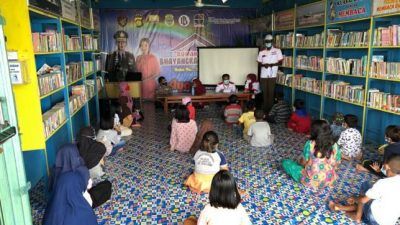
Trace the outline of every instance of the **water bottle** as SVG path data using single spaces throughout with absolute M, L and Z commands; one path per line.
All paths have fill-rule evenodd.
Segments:
M 195 94 L 195 89 L 193 85 L 192 84 L 191 91 L 191 95 L 194 96 Z

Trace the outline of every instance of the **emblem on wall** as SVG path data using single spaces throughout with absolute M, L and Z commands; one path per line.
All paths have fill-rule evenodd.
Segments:
M 166 26 L 171 27 L 174 25 L 174 18 L 173 14 L 166 14 L 165 17 L 164 22 Z
M 134 18 L 134 23 L 136 27 L 142 27 L 143 25 L 143 16 L 140 14 L 136 14 Z
M 128 19 L 125 15 L 121 16 L 118 16 L 117 19 L 118 24 L 122 27 L 125 27 L 127 25 Z

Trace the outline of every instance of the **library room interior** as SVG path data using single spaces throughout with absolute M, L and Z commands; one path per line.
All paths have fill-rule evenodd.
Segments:
M 120 225 L 153 224 L 213 225 L 287 224 L 296 225 L 346 224 L 400 225 L 400 1 L 376 0 L 143 0 L 0 0 L 0 225 Z

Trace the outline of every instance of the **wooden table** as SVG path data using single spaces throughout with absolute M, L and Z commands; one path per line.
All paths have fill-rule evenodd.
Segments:
M 193 103 L 194 102 L 224 102 L 228 101 L 229 96 L 233 95 L 231 94 L 220 93 L 210 92 L 205 93 L 207 94 L 193 96 L 188 93 L 177 93 L 172 95 L 166 96 L 160 96 L 156 98 L 160 101 L 163 102 L 164 110 L 164 112 L 168 113 L 168 104 L 177 103 L 181 103 L 183 98 L 186 97 L 190 97 Z M 251 99 L 251 93 L 247 93 L 240 92 L 235 94 L 243 107 L 243 101 L 247 101 Z

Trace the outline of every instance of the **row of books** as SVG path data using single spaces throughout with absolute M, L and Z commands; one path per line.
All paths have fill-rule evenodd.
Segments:
M 294 87 L 298 89 L 317 94 L 321 94 L 322 81 L 314 78 L 308 77 L 302 77 L 304 76 L 300 74 L 296 74 L 294 77 Z
M 374 29 L 374 33 L 373 46 L 400 46 L 400 26 L 398 25 L 391 25 L 393 26 L 385 27 L 381 27 Z
M 86 93 L 86 94 L 88 98 L 89 99 L 90 99 L 96 94 L 95 89 L 95 80 L 93 79 L 89 79 L 85 81 Z
M 374 108 L 379 109 L 390 111 L 398 113 L 400 112 L 400 95 L 396 95 L 388 93 L 381 92 L 380 90 L 376 89 L 370 89 L 368 92 L 368 97 L 367 106 Z
M 42 119 L 44 126 L 44 134 L 46 138 L 50 136 L 66 119 L 65 106 L 64 102 L 59 102 L 49 110 L 42 114 Z
M 326 65 L 327 67 L 327 72 L 338 74 L 350 75 L 359 76 L 366 76 L 367 62 L 367 56 L 364 56 L 360 59 L 349 59 L 339 58 L 329 57 L 328 56 Z
M 69 99 L 69 108 L 70 114 L 72 114 L 82 107 L 86 102 L 87 100 L 86 85 L 74 85 L 76 86 L 72 86 L 71 94 L 72 92 L 72 94 Z
M 287 33 L 289 34 L 285 34 L 277 35 L 275 37 L 275 46 L 278 48 L 291 48 L 295 45 L 293 45 L 293 41 L 294 33 L 292 32 Z
M 372 61 L 371 64 L 370 73 L 370 77 L 377 78 L 400 80 L 400 62 L 390 62 L 376 61 Z
M 291 56 L 287 56 L 283 55 L 283 57 L 282 66 L 287 67 L 292 67 L 293 65 L 293 57 Z
M 319 56 L 312 56 L 300 55 L 296 57 L 296 68 L 301 69 L 312 70 L 319 71 L 323 71 L 324 64 L 324 60 L 323 57 Z
M 82 34 L 83 50 L 91 50 L 95 49 L 93 47 L 93 37 L 89 34 Z
M 33 32 L 32 34 L 32 38 L 34 51 L 35 53 L 39 53 L 54 52 L 61 51 L 61 35 L 54 30 L 48 30 L 45 32 Z
M 292 85 L 292 79 L 293 75 L 291 74 L 285 74 L 284 72 L 280 71 L 279 72 L 278 70 L 277 75 L 276 83 L 287 86 L 291 87 Z
M 64 78 L 62 74 L 61 70 L 56 70 L 50 73 L 43 74 L 39 76 L 38 77 L 39 86 L 40 96 L 43 96 L 51 92 L 64 86 Z
M 83 70 L 84 68 L 84 74 L 87 75 L 92 72 L 94 71 L 93 65 L 93 61 L 84 61 L 84 65 Z
M 76 51 L 81 50 L 80 41 L 80 40 L 79 36 L 75 35 L 64 35 L 64 41 L 63 43 L 64 51 Z
M 328 29 L 327 34 L 327 47 L 364 47 L 368 46 L 369 39 L 368 36 L 369 31 L 360 32 L 354 31 L 349 32 L 345 32 L 339 29 Z
M 364 92 L 363 85 L 351 85 L 350 83 L 338 80 L 332 81 L 329 80 L 322 83 L 323 87 L 324 95 L 328 97 L 345 101 L 359 104 L 363 104 L 364 98 Z
M 296 34 L 296 47 L 323 47 L 324 45 L 324 32 L 310 36 L 306 36 L 302 34 Z
M 72 83 L 72 82 L 81 78 L 82 78 L 81 63 L 79 62 L 71 62 L 66 65 L 66 69 L 67 81 L 68 83 Z

